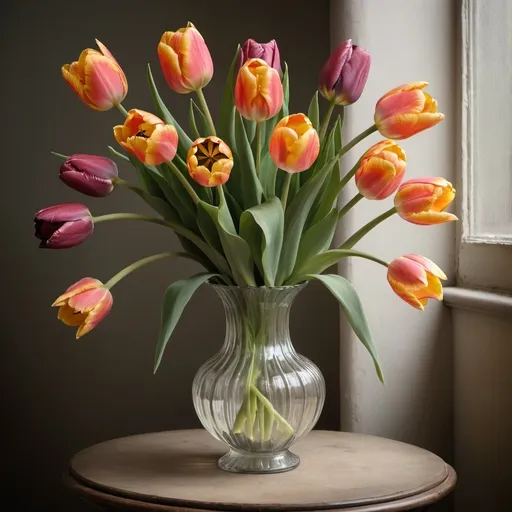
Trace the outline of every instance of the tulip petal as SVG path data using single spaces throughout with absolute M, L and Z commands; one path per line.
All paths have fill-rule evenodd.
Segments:
M 377 199 L 384 189 L 395 177 L 395 166 L 381 157 L 375 156 L 365 160 L 363 164 L 356 173 L 355 178 L 356 184 L 359 191 L 362 195 L 368 199 Z
M 413 82 L 406 84 L 401 85 L 394 88 L 389 91 L 378 100 L 378 102 L 391 95 L 404 91 L 417 90 L 417 89 L 421 90 L 427 87 L 429 83 L 425 81 L 416 81 L 418 82 Z
M 403 114 L 395 116 L 391 116 L 380 121 L 376 121 L 381 134 L 392 139 L 403 140 L 434 126 L 444 119 L 444 114 L 440 113 L 428 113 L 416 114 Z
M 458 217 L 453 214 L 445 212 L 440 212 L 426 211 L 428 212 L 412 213 L 408 213 L 401 216 L 409 222 L 420 225 L 435 225 L 444 223 L 451 222 L 458 220 Z
M 88 313 L 94 309 L 98 303 L 103 300 L 107 293 L 110 293 L 104 286 L 84 291 L 69 298 L 67 304 L 76 311 L 84 313 Z
M 96 306 L 86 317 L 84 322 L 77 331 L 76 336 L 77 339 L 83 336 L 89 332 L 97 326 L 107 315 L 110 311 L 112 307 L 113 303 L 113 299 L 110 291 L 106 290 L 107 292 L 103 300 L 99 303 Z
M 62 321 L 66 325 L 74 327 L 77 327 L 83 323 L 87 315 L 84 313 L 76 312 L 73 308 L 66 304 L 59 308 L 58 313 L 58 319 Z
M 412 293 L 408 291 L 402 284 L 398 282 L 394 282 L 390 281 L 388 275 L 388 280 L 393 290 L 400 298 L 413 307 L 419 310 L 423 311 L 427 301 L 424 299 L 419 299 Z
M 52 305 L 52 307 L 57 307 L 61 306 L 65 304 L 69 298 L 79 293 L 95 288 L 102 287 L 103 283 L 95 278 L 86 277 L 81 279 L 66 289 L 66 291 L 57 298 Z
M 425 268 L 420 264 L 405 257 L 400 257 L 391 262 L 388 267 L 388 276 L 391 281 L 403 284 L 408 289 L 420 289 L 428 284 L 427 276 Z
M 412 260 L 418 263 L 423 266 L 426 270 L 435 276 L 446 281 L 447 277 L 440 267 L 435 264 L 434 262 L 427 258 L 420 255 L 414 254 L 408 254 L 403 257 Z

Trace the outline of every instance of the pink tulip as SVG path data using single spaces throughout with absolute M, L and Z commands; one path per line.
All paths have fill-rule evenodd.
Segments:
M 259 43 L 249 38 L 240 49 L 238 60 L 238 69 L 248 60 L 252 58 L 257 58 L 263 60 L 271 67 L 277 70 L 281 75 L 281 70 L 280 55 L 278 46 L 275 40 L 272 40 L 267 43 Z

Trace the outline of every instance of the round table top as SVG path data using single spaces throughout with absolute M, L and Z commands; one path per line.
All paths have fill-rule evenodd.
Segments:
M 389 511 L 408 510 L 437 501 L 453 488 L 456 478 L 453 469 L 433 453 L 411 445 L 374 436 L 330 431 L 313 431 L 291 448 L 301 457 L 301 464 L 297 469 L 284 473 L 268 475 L 229 474 L 217 468 L 217 459 L 227 451 L 227 447 L 203 430 L 181 430 L 140 435 L 112 440 L 87 448 L 73 457 L 67 481 L 71 488 L 94 501 L 132 510 L 166 510 L 170 511 L 201 510 L 264 511 L 333 510 Z

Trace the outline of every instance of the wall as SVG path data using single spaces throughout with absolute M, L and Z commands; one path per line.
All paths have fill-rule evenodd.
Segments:
M 159 86 L 170 107 L 183 122 L 187 120 L 188 100 L 171 93 L 162 80 L 155 49 L 162 31 L 183 27 L 190 18 L 203 33 L 215 58 L 216 74 L 206 93 L 214 112 L 236 44 L 250 37 L 263 41 L 276 37 L 291 71 L 292 109 L 305 109 L 316 86 L 317 72 L 329 52 L 328 2 L 305 3 L 297 10 L 293 1 L 260 0 L 251 15 L 241 12 L 237 0 L 198 1 L 193 3 L 154 0 L 150 2 L 89 0 L 86 4 L 57 0 L 46 2 L 11 2 L 2 4 L 1 52 L 4 65 L 1 84 L 3 103 L 3 169 L 1 215 L 4 249 L 0 254 L 3 271 L 2 346 L 1 362 L 5 405 L 2 410 L 4 468 L 8 467 L 2 504 L 16 497 L 18 510 L 79 510 L 78 502 L 63 489 L 60 477 L 73 453 L 101 440 L 143 432 L 199 426 L 191 402 L 191 382 L 196 369 L 219 348 L 224 330 L 221 306 L 211 290 L 203 289 L 191 302 L 177 329 L 157 376 L 152 376 L 152 363 L 160 315 L 160 301 L 167 284 L 198 269 L 190 262 L 158 263 L 137 273 L 116 287 L 113 312 L 93 333 L 76 342 L 73 331 L 56 320 L 56 311 L 48 308 L 55 297 L 78 278 L 88 275 L 105 280 L 125 265 L 145 255 L 177 247 L 177 241 L 161 227 L 130 223 L 102 224 L 88 243 L 68 251 L 39 251 L 33 233 L 32 214 L 41 207 L 65 201 L 85 201 L 96 214 L 118 211 L 146 211 L 136 198 L 121 190 L 104 200 L 90 200 L 66 188 L 57 178 L 58 162 L 48 153 L 51 149 L 65 153 L 84 152 L 107 154 L 106 144 L 115 144 L 110 128 L 121 121 L 117 111 L 98 113 L 88 109 L 77 99 L 59 75 L 61 64 L 76 59 L 82 49 L 93 44 L 96 36 L 113 51 L 128 75 L 130 92 L 124 106 L 152 110 L 145 80 L 145 64 L 151 61 Z M 313 359 L 322 368 L 328 384 L 328 398 L 319 428 L 338 429 L 339 425 L 338 345 L 338 305 L 324 289 L 313 284 L 299 297 L 293 311 L 293 336 L 298 350 Z M 121 166 L 122 177 L 134 181 L 135 175 L 129 167 Z

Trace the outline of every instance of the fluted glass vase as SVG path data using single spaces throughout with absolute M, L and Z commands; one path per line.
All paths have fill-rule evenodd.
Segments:
M 222 349 L 199 369 L 193 383 L 193 398 L 195 409 L 203 425 L 213 436 L 227 444 L 231 450 L 218 461 L 220 468 L 230 472 L 261 473 L 282 472 L 295 468 L 299 463 L 299 457 L 289 451 L 289 447 L 312 429 L 319 417 L 325 398 L 325 382 L 319 369 L 309 360 L 295 351 L 289 335 L 289 314 L 293 300 L 304 285 L 284 287 L 241 287 L 213 285 L 223 304 L 226 316 L 226 334 Z

